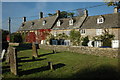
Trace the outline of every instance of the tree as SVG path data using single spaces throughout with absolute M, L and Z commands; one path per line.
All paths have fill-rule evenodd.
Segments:
M 60 18 L 62 18 L 73 17 L 75 13 L 71 12 L 63 11 L 61 12 L 60 13 Z M 57 13 L 52 13 L 54 14 L 50 13 L 47 15 L 52 16 L 57 15 Z
M 83 41 L 82 44 L 84 46 L 88 46 L 89 39 L 88 36 L 85 37 L 81 40 Z
M 8 44 L 6 37 L 7 39 L 7 35 L 10 33 L 8 31 L 0 29 L 0 33 L 2 36 L 2 43 L 0 41 L 1 46 L 2 45 L 2 49 L 6 49 L 6 51 L 9 45 L 9 42 Z
M 9 35 L 9 32 L 5 30 L 1 30 L 2 34 L 2 40 L 3 42 L 8 40 L 6 40 L 8 33 Z
M 57 34 L 56 39 L 68 39 L 68 36 L 64 33 L 60 34 Z
M 120 1 L 118 0 L 116 0 L 112 1 L 114 0 L 109 0 L 109 3 L 108 0 L 104 0 L 107 4 L 109 6 L 113 6 L 118 8 L 119 10 L 120 8 Z
M 11 36 L 11 42 L 21 43 L 23 41 L 22 38 L 21 34 L 19 33 L 12 33 Z
M 81 35 L 79 31 L 75 31 L 75 29 L 74 29 L 70 31 L 70 39 L 73 45 L 79 46 L 80 44 L 81 39 L 80 41 L 80 39 Z
M 112 42 L 111 44 L 111 42 L 114 38 L 115 36 L 113 34 L 109 34 L 109 30 L 108 32 L 105 28 L 104 30 L 103 35 L 100 36 L 101 39 L 103 43 L 103 46 L 107 46 L 111 47 Z
M 68 13 L 67 14 L 68 17 L 73 17 L 75 13 L 71 12 L 70 12 Z
M 111 44 L 111 42 L 114 38 L 115 36 L 112 34 L 110 34 L 108 29 L 104 29 L 104 31 L 102 35 L 93 37 L 94 40 L 99 40 L 103 42 L 103 46 L 106 46 L 111 47 L 112 42 Z
M 104 0 L 107 4 L 109 6 L 113 6 L 120 7 L 120 1 L 116 0 L 112 1 L 114 0 Z
M 52 16 L 54 15 L 50 13 L 47 15 Z
M 51 40 L 54 40 L 55 38 L 55 36 L 50 33 L 49 33 L 46 38 L 46 44 L 51 44 Z

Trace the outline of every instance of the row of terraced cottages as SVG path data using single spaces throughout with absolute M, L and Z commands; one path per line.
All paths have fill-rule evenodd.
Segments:
M 43 17 L 43 13 L 41 11 L 40 16 L 40 18 L 35 20 L 30 21 L 26 21 L 26 17 L 23 18 L 23 22 L 18 31 L 16 32 L 23 34 L 27 34 L 25 41 L 26 42 L 34 42 L 42 44 L 46 44 L 45 43 L 49 44 L 46 40 L 47 35 L 46 32 L 50 32 L 52 35 L 56 36 L 58 34 L 64 33 L 69 36 L 71 30 L 76 29 L 74 30 L 80 31 L 82 37 L 88 36 L 90 41 L 89 40 L 88 46 L 93 47 L 100 47 L 102 46 L 102 42 L 98 40 L 93 42 L 95 43 L 94 46 L 92 45 L 93 39 L 93 37 L 100 35 L 102 35 L 103 31 L 106 29 L 110 32 L 108 33 L 115 35 L 114 39 L 112 41 L 112 47 L 114 48 L 118 48 L 119 46 L 119 34 L 120 26 L 119 22 L 120 14 L 117 9 L 116 7 L 114 10 L 114 13 L 110 14 L 99 15 L 95 16 L 88 16 L 88 11 L 86 10 L 84 10 L 84 15 L 82 16 L 77 16 L 66 18 L 60 18 L 60 10 L 56 11 L 57 15 L 47 17 Z M 60 43 L 58 40 L 52 40 L 51 44 L 56 45 L 60 44 L 63 45 L 71 45 L 71 44 L 70 40 L 64 40 L 64 43 L 62 39 Z

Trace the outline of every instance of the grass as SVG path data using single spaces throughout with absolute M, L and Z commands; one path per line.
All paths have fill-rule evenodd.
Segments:
M 117 69 L 118 60 L 114 58 L 101 57 L 90 55 L 81 54 L 68 52 L 58 52 L 55 54 L 53 54 L 51 50 L 38 49 L 38 53 L 39 57 L 34 60 L 32 60 L 32 51 L 31 49 L 27 47 L 27 48 L 23 46 L 19 46 L 18 48 L 17 46 L 18 52 L 18 69 L 19 71 L 18 76 L 16 76 L 11 73 L 10 72 L 9 68 L 9 64 L 7 64 L 4 62 L 3 61 L 3 66 L 2 71 L 3 69 L 3 74 L 4 80 L 12 79 L 12 80 L 17 78 L 18 79 L 29 79 L 33 80 L 34 79 L 47 78 L 47 79 L 50 78 L 54 79 L 63 78 L 61 79 L 67 78 L 71 79 L 78 78 L 82 80 L 85 79 L 94 79 L 92 80 L 98 79 L 102 80 L 103 79 L 113 79 L 118 80 L 119 73 Z M 52 62 L 53 64 L 54 70 L 50 70 L 48 66 L 48 62 Z

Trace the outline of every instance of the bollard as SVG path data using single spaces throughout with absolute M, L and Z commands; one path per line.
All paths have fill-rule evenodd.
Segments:
M 35 58 L 36 57 L 32 56 L 32 60 L 35 60 Z
M 54 47 L 53 54 L 57 53 L 56 52 L 55 48 Z
M 53 70 L 53 66 L 52 62 L 48 62 L 48 66 L 50 70 Z

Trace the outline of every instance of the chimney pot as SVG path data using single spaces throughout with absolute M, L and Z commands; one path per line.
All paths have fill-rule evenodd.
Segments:
M 43 18 L 43 12 L 40 12 L 39 15 L 39 19 L 42 18 Z
M 26 22 L 26 17 L 23 17 L 23 22 Z
M 88 10 L 86 8 L 84 11 L 84 15 L 88 16 Z
M 60 15 L 60 10 L 58 10 L 56 11 L 58 18 Z
M 118 13 L 118 7 L 115 7 L 114 9 L 114 13 Z

